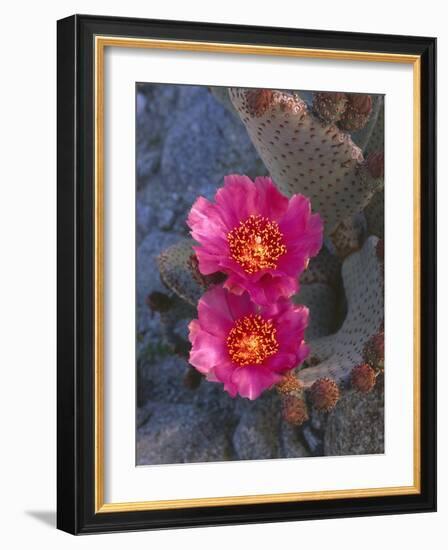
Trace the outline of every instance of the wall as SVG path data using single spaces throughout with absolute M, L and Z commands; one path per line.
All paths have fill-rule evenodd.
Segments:
M 440 487 L 439 510 L 437 514 L 265 525 L 74 538 L 54 530 L 55 488 L 55 175 L 55 121 L 56 99 L 55 70 L 55 20 L 75 12 L 250 24 L 439 36 L 439 120 L 446 123 L 448 87 L 447 69 L 448 34 L 443 23 L 442 2 L 394 2 L 380 0 L 375 3 L 322 1 L 318 3 L 290 1 L 282 4 L 235 0 L 220 3 L 166 0 L 158 3 L 114 0 L 67 1 L 58 3 L 26 2 L 17 0 L 4 5 L 2 12 L 1 50 L 2 54 L 2 77 L 0 109 L 1 177 L 3 195 L 0 204 L 1 243 L 0 298 L 0 397 L 1 441 L 0 496 L 1 539 L 10 541 L 3 547 L 14 548 L 33 544 L 48 548 L 117 548 L 123 545 L 143 545 L 153 548 L 226 548 L 230 545 L 266 548 L 281 544 L 292 548 L 315 547 L 376 549 L 385 543 L 389 548 L 397 544 L 410 550 L 431 544 L 433 548 L 441 548 L 440 540 L 446 539 L 446 523 L 448 519 L 447 474 L 448 443 L 446 439 L 447 399 L 440 403 Z M 442 237 L 447 233 L 448 218 L 441 209 L 448 202 L 446 165 L 441 163 L 439 175 L 440 235 L 439 279 L 444 282 L 448 278 L 446 251 Z M 442 311 L 448 305 L 446 287 L 441 285 L 439 306 L 441 346 L 448 327 Z M 440 388 L 448 386 L 448 378 L 443 356 L 440 352 Z M 446 133 L 439 133 L 440 150 L 443 154 L 448 147 Z

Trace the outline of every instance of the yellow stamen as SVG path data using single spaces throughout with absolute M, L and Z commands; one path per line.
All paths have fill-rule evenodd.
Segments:
M 283 236 L 277 223 L 259 215 L 252 215 L 244 221 L 241 221 L 238 226 L 227 234 L 231 257 L 242 266 L 247 273 L 254 273 L 263 269 L 275 269 L 279 258 L 286 253 L 287 249 L 283 242 Z
M 227 346 L 230 357 L 234 363 L 240 366 L 255 365 L 260 365 L 268 358 L 273 355 L 278 351 L 279 347 L 276 336 L 276 329 L 271 320 L 265 320 L 259 315 L 250 314 L 236 321 L 227 338 Z

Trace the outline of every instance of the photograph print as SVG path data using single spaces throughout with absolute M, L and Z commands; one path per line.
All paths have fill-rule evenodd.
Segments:
M 385 453 L 384 418 L 384 96 L 327 90 L 317 91 L 214 87 L 137 82 L 136 87 L 136 396 L 136 465 L 152 465 L 379 454 Z

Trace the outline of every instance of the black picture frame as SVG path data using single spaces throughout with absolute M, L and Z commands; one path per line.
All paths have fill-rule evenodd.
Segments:
M 436 511 L 436 149 L 436 42 L 435 38 L 260 27 L 78 15 L 57 21 L 58 73 L 57 81 L 58 103 L 57 111 L 58 245 L 58 289 L 57 293 L 58 337 L 58 390 L 57 527 L 72 534 L 168 528 L 379 515 Z M 260 504 L 253 504 L 162 510 L 95 513 L 94 424 L 93 332 L 94 288 L 94 126 L 94 39 L 97 35 L 248 44 L 334 50 L 377 52 L 418 55 L 421 59 L 421 392 L 421 490 L 419 494 Z

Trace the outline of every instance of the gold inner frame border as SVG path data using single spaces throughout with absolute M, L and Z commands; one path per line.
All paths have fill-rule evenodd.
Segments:
M 252 504 L 292 502 L 419 494 L 421 490 L 421 437 L 420 410 L 421 404 L 420 375 L 421 364 L 420 347 L 420 328 L 421 218 L 420 206 L 421 184 L 421 91 L 421 56 L 387 53 L 316 49 L 189 41 L 149 39 L 108 36 L 94 36 L 94 111 L 95 153 L 94 192 L 95 197 L 94 244 L 95 255 L 94 296 L 94 394 L 95 402 L 94 447 L 95 451 L 94 480 L 95 489 L 94 506 L 95 513 L 141 511 Z M 414 458 L 413 485 L 407 486 L 270 494 L 168 500 L 108 503 L 104 501 L 104 299 L 104 55 L 106 47 L 158 49 L 198 52 L 244 54 L 374 62 L 413 64 L 413 214 L 414 262 L 413 269 L 414 326 L 413 381 Z

